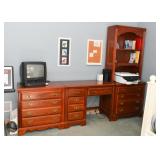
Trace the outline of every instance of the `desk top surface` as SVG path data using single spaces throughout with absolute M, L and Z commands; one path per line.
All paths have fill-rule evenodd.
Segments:
M 17 89 L 19 90 L 17 91 L 23 90 L 38 89 L 57 88 L 78 87 L 99 87 L 104 86 L 102 87 L 106 86 L 106 87 L 118 85 L 119 87 L 119 85 L 123 85 L 124 84 L 120 84 L 115 82 L 99 82 L 95 80 L 83 80 L 79 81 L 80 80 L 76 81 L 57 81 L 49 82 L 49 84 L 45 86 L 43 86 L 37 87 L 39 86 L 33 87 L 25 87 L 18 85 Z M 143 82 L 139 84 L 144 84 Z

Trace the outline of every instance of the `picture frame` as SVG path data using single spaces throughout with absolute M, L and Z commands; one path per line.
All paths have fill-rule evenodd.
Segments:
M 87 44 L 87 65 L 102 65 L 102 55 L 103 41 L 101 40 L 88 39 Z
M 4 66 L 4 93 L 13 92 L 15 91 L 14 86 L 14 73 L 13 66 Z
M 70 58 L 71 56 L 71 38 L 69 38 L 59 37 L 58 40 L 58 57 L 57 66 L 70 66 L 71 64 Z

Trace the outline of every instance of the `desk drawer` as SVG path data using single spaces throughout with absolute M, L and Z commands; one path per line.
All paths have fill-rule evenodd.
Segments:
M 68 113 L 68 120 L 71 121 L 76 120 L 80 120 L 84 118 L 84 114 L 82 110 L 81 112 L 78 112 Z
M 94 95 L 92 96 L 97 95 L 101 95 L 112 94 L 113 90 L 113 88 L 111 87 L 99 87 L 97 88 L 89 88 L 88 90 L 88 94 L 89 96 Z
M 77 88 L 75 89 L 68 89 L 68 96 L 84 96 L 85 94 L 85 89 L 83 88 Z
M 55 107 L 50 108 L 46 108 L 32 109 L 22 110 L 22 117 L 25 118 L 29 117 L 42 116 L 49 115 L 60 114 L 61 112 L 61 106 L 57 106 Z
M 36 126 L 43 125 L 52 124 L 59 123 L 61 120 L 61 115 L 52 115 L 48 116 L 35 117 L 31 118 L 22 118 L 22 127 L 27 127 Z
M 128 93 L 126 94 L 124 93 L 120 94 L 118 94 L 118 99 L 120 100 L 133 99 L 142 99 L 143 97 L 143 93 L 130 93 L 132 94 Z
M 68 112 L 81 111 L 85 109 L 85 108 L 84 104 L 75 104 L 77 105 L 73 104 L 75 105 L 68 105 Z
M 118 102 L 117 111 L 118 114 L 123 114 L 132 113 L 140 111 L 140 110 L 142 107 L 142 101 L 140 100 L 133 100 L 135 101 L 131 100 L 133 101 L 120 101 Z
M 62 102 L 62 100 L 60 99 L 49 99 L 47 100 L 39 100 L 33 101 L 35 100 L 29 101 L 22 101 L 21 103 L 22 109 L 37 108 L 52 107 L 57 106 L 61 106 Z
M 24 92 L 20 95 L 22 95 L 22 100 L 32 100 L 47 99 L 60 98 L 62 95 L 62 90 L 61 89 L 57 89 L 52 91 L 47 91 L 33 92 Z
M 126 87 L 118 87 L 118 93 L 143 93 L 144 89 L 144 87 L 142 86 L 128 86 Z
M 85 100 L 85 98 L 83 97 L 69 97 L 68 100 L 68 105 L 73 104 L 84 104 Z

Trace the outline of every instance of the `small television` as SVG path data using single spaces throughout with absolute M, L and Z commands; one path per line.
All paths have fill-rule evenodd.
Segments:
M 47 70 L 46 69 L 46 62 L 34 61 L 35 62 L 32 61 L 28 62 L 22 62 L 20 68 L 21 84 L 24 86 L 28 86 L 26 87 L 33 86 L 44 86 L 46 83 Z

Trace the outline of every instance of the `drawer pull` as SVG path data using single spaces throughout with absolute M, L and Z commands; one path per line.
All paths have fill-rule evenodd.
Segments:
M 31 95 L 26 95 L 26 98 L 29 99 L 31 98 Z
M 28 115 L 26 116 L 32 116 L 32 112 L 27 111 L 29 112 L 25 113 Z
M 58 109 L 53 109 L 53 111 L 54 113 L 58 112 Z
M 79 118 L 79 115 L 77 114 L 74 115 L 75 118 Z
M 55 93 L 53 93 L 52 96 L 59 96 L 61 94 Z
M 120 112 L 124 111 L 124 108 L 120 108 Z
M 121 102 L 120 105 L 124 105 L 124 102 Z
M 139 110 L 139 107 L 138 106 L 134 109 Z
M 31 106 L 34 105 L 30 102 L 28 103 L 30 107 Z
M 57 104 L 58 101 L 52 101 L 52 104 Z
M 136 101 L 137 104 L 141 103 L 139 102 L 141 101 Z
M 28 126 L 29 125 L 32 125 L 33 121 L 34 120 L 31 120 L 27 121 Z
M 79 110 L 80 107 L 79 106 L 75 106 L 74 108 L 75 110 Z
M 124 95 L 121 95 L 121 98 L 124 98 Z
M 140 97 L 140 94 L 137 94 L 138 97 Z

